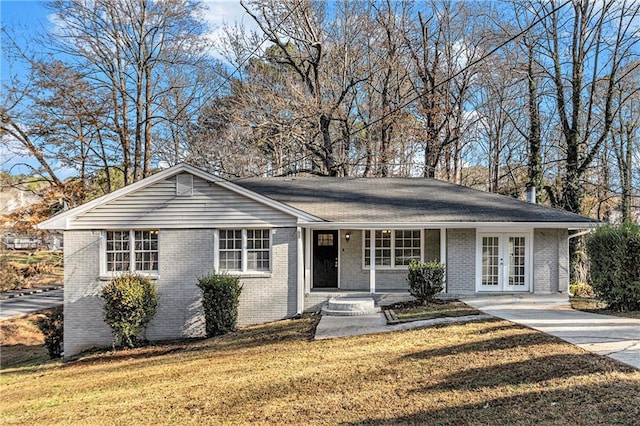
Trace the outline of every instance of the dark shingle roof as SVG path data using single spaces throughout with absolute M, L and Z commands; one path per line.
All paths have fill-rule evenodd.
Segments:
M 596 220 L 561 210 L 540 205 L 536 205 L 508 197 L 481 191 L 433 179 L 419 178 L 351 178 L 306 177 L 302 178 L 261 178 L 239 179 L 234 183 L 288 205 L 331 222 L 423 222 L 559 222 L 593 224 Z

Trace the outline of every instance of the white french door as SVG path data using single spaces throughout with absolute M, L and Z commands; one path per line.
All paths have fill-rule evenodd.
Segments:
M 529 291 L 530 285 L 530 238 L 528 233 L 490 233 L 480 232 L 477 239 L 477 266 L 476 271 L 477 283 L 476 287 L 477 291 L 506 291 L 510 292 Z

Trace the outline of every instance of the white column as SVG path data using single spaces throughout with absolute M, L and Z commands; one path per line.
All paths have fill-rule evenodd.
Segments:
M 445 267 L 445 271 L 443 291 L 441 292 L 447 293 L 447 274 L 446 263 L 447 247 L 446 228 L 440 228 L 440 261 Z
M 370 274 L 370 278 L 369 282 L 370 288 L 370 293 L 375 293 L 375 286 L 376 282 L 375 271 L 375 266 L 376 262 L 375 253 L 376 240 L 375 235 L 375 230 L 369 230 L 370 234 L 370 269 L 369 267 Z M 365 232 L 365 230 L 362 231 Z
M 446 243 L 447 239 L 446 238 L 446 232 L 447 232 L 446 228 L 441 228 L 440 231 L 440 263 L 445 264 L 446 264 L 446 254 L 447 256 Z
M 218 274 L 219 268 L 219 230 L 215 228 L 214 233 L 214 260 L 213 264 L 214 272 Z
M 241 245 L 242 249 L 241 262 L 241 271 L 246 272 L 248 267 L 247 250 L 247 231 L 246 229 L 242 229 L 241 234 Z
M 297 308 L 297 313 L 301 315 L 304 310 L 304 289 L 305 285 L 304 278 L 304 248 L 303 244 L 302 231 L 301 227 L 297 227 L 296 235 L 297 241 Z
M 304 253 L 304 276 L 305 294 L 308 294 L 310 292 L 311 284 L 311 252 L 312 230 L 308 228 L 305 228 L 305 235 L 304 242 L 305 246 Z

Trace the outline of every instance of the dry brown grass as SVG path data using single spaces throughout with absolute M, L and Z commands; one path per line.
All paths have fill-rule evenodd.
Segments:
M 44 347 L 44 337 L 36 325 L 37 320 L 44 317 L 47 310 L 29 315 L 5 320 L 0 320 L 0 368 L 4 369 L 12 366 L 37 363 L 48 359 L 46 351 Z
M 7 424 L 294 424 L 513 424 L 518 425 L 559 424 L 636 424 L 640 414 L 640 372 L 609 359 L 593 355 L 549 336 L 503 321 L 486 321 L 394 333 L 310 342 L 314 324 L 312 318 L 254 327 L 220 338 L 89 356 L 69 364 L 51 363 L 42 366 L 5 370 L 0 378 L 2 389 L 2 423 Z
M 416 302 L 406 302 L 397 304 L 390 306 L 397 318 L 399 322 L 405 322 L 431 319 L 447 317 L 457 317 L 471 315 L 479 315 L 479 311 L 459 301 L 453 300 L 451 301 L 442 301 L 435 303 L 429 303 L 422 305 Z
M 640 311 L 628 311 L 620 312 L 609 309 L 607 303 L 593 298 L 584 298 L 574 297 L 570 299 L 571 307 L 576 310 L 605 315 L 609 315 L 630 318 L 640 319 Z

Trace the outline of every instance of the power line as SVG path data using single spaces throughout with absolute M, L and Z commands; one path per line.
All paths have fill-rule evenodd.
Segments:
M 223 76 L 223 81 L 214 89 L 210 95 L 207 100 L 212 99 L 222 87 L 224 84 L 231 82 L 231 77 L 240 71 L 241 67 L 258 52 L 264 43 L 269 40 L 268 34 L 236 67 L 235 65 L 233 72 L 232 72 L 226 76 Z M 302 3 L 299 0 L 294 6 L 279 23 L 275 26 L 274 31 L 278 30 Z

